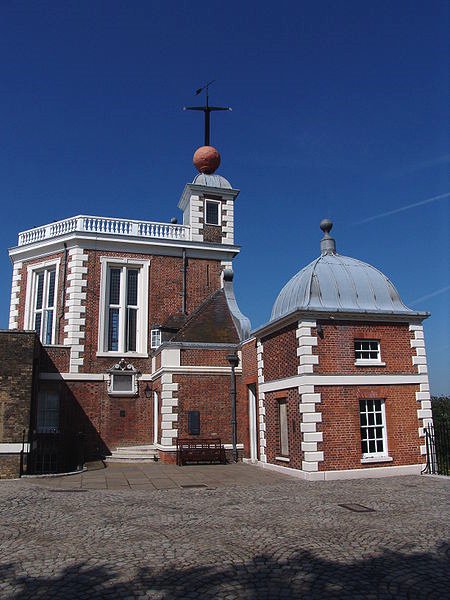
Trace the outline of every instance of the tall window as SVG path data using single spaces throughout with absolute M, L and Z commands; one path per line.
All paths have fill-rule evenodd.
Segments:
M 52 344 L 54 340 L 55 322 L 55 295 L 56 267 L 45 269 L 33 272 L 34 281 L 33 300 L 33 322 L 32 326 L 38 334 L 43 344 Z
M 385 413 L 385 407 L 383 399 L 361 399 L 359 403 L 360 405 L 360 419 L 361 441 L 361 446 L 363 458 L 375 456 L 387 456 L 387 450 L 386 424 Z
M 43 390 L 38 392 L 36 429 L 38 433 L 57 433 L 59 430 L 59 420 L 60 406 L 59 395 L 57 391 L 51 391 Z
M 137 339 L 139 315 L 138 299 L 139 269 L 124 267 L 109 267 L 108 276 L 108 305 L 107 348 L 108 351 L 125 352 L 137 352 Z
M 279 441 L 280 455 L 283 457 L 288 457 L 289 455 L 288 425 L 287 408 L 287 404 L 286 400 L 282 400 L 278 402 L 279 422 Z

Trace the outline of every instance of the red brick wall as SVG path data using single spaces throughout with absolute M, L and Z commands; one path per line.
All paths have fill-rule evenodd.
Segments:
M 318 337 L 318 346 L 313 348 L 313 353 L 319 355 L 319 364 L 314 366 L 314 373 L 364 374 L 409 373 L 416 373 L 418 368 L 412 365 L 412 357 L 415 353 L 409 344 L 412 337 L 408 323 L 369 323 L 345 321 L 332 322 L 328 321 L 321 322 L 323 330 L 323 338 Z M 386 363 L 386 367 L 364 367 L 355 365 L 354 339 L 365 339 L 380 340 L 381 360 Z M 312 335 L 317 335 L 314 329 Z
M 178 425 L 179 437 L 190 437 L 188 433 L 188 410 L 200 410 L 200 437 L 219 437 L 223 443 L 231 443 L 231 411 L 230 388 L 230 375 L 209 374 L 205 375 L 198 374 L 188 375 L 180 374 L 173 377 L 174 383 L 179 383 L 178 394 L 179 404 L 178 408 L 179 418 Z M 244 454 L 248 457 L 248 440 L 249 436 L 248 427 L 248 404 L 245 392 L 245 388 L 242 384 L 241 377 L 237 375 L 237 433 L 238 443 L 243 443 L 245 448 Z
M 243 381 L 246 383 L 257 383 L 257 364 L 256 343 L 256 339 L 252 339 L 247 342 L 243 344 L 241 349 L 242 353 L 242 359 Z
M 221 366 L 230 367 L 229 363 L 226 357 L 231 351 L 209 349 L 181 349 L 181 365 L 216 366 Z
M 78 420 L 80 430 L 84 430 L 88 437 L 88 445 L 93 446 L 93 438 L 97 436 L 97 444 L 103 443 L 110 450 L 114 450 L 117 446 L 153 444 L 153 398 L 147 399 L 143 393 L 147 382 L 139 382 L 139 396 L 125 398 L 108 396 L 106 382 L 91 381 L 93 382 L 66 382 L 66 394 L 78 408 L 73 417 Z M 125 410 L 125 417 L 120 416 L 120 410 Z
M 263 345 L 264 377 L 265 382 L 291 376 L 298 374 L 298 360 L 297 353 L 298 341 L 296 337 L 297 322 L 296 322 L 262 339 Z
M 285 466 L 292 468 L 301 469 L 303 454 L 301 450 L 301 439 L 299 407 L 299 395 L 297 389 L 294 388 L 280 392 L 265 393 L 266 425 L 267 423 L 266 436 L 267 444 L 266 451 L 267 459 L 269 463 Z M 287 405 L 288 427 L 289 453 L 289 463 L 282 461 L 277 461 L 275 457 L 280 455 L 279 413 L 278 403 L 285 398 Z
M 101 272 L 100 263 L 100 256 L 109 256 L 113 258 L 133 258 L 137 260 L 150 259 L 149 290 L 149 312 L 148 321 L 150 325 L 154 323 L 162 324 L 171 314 L 181 311 L 182 271 L 182 259 L 176 257 L 160 256 L 126 253 L 112 253 L 88 250 L 88 272 L 86 326 L 85 346 L 83 372 L 102 372 L 111 367 L 115 359 L 107 357 L 97 357 L 98 341 L 98 332 L 100 277 Z M 189 314 L 211 293 L 220 287 L 220 279 L 221 267 L 219 261 L 196 259 L 189 259 L 187 275 L 187 307 Z M 150 359 L 131 358 L 130 360 L 135 367 L 143 372 L 150 372 Z M 148 348 L 150 352 L 150 326 L 148 336 Z
M 422 462 L 418 432 L 419 423 L 417 417 L 417 409 L 421 406 L 415 399 L 415 393 L 419 388 L 414 385 L 395 386 L 316 386 L 315 391 L 321 394 L 321 403 L 317 406 L 322 413 L 322 422 L 317 428 L 323 432 L 323 443 L 318 445 L 318 451 L 323 450 L 325 461 L 318 464 L 320 470 L 356 469 L 374 466 L 389 466 L 414 464 Z M 359 411 L 359 400 L 367 398 L 385 398 L 386 421 L 388 444 L 388 452 L 394 461 L 387 463 L 361 464 L 361 445 Z
M 70 371 L 70 356 L 71 350 L 69 346 L 44 346 L 40 356 L 40 372 L 60 372 L 65 373 Z

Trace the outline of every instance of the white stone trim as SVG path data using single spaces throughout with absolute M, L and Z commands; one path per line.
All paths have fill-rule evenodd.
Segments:
M 19 454 L 22 450 L 23 448 L 24 452 L 28 452 L 29 450 L 29 444 L 27 443 L 23 444 L 21 443 L 0 443 L 0 454 Z
M 70 363 L 70 372 L 78 373 L 84 362 L 82 356 L 84 352 L 84 340 L 85 334 L 84 329 L 86 321 L 85 318 L 86 308 L 83 303 L 86 299 L 87 293 L 83 290 L 87 285 L 87 267 L 84 266 L 84 262 L 88 260 L 88 256 L 82 248 L 75 247 L 70 249 L 68 253 L 67 274 L 67 281 L 70 281 L 70 285 L 66 289 L 66 303 L 64 316 L 66 321 L 64 328 L 64 345 L 71 346 Z
M 308 472 L 301 470 L 265 462 L 257 461 L 255 464 L 260 467 L 278 472 L 304 480 L 315 481 L 326 481 L 352 479 L 374 478 L 405 475 L 420 475 L 423 468 L 422 464 L 364 468 L 348 470 L 324 471 Z M 243 461 L 249 463 L 249 458 Z
M 412 363 L 417 366 L 417 370 L 424 379 L 420 384 L 419 389 L 416 393 L 416 401 L 420 403 L 417 409 L 418 425 L 418 433 L 421 444 L 420 449 L 421 455 L 426 455 L 426 447 L 423 443 L 425 435 L 424 428 L 433 424 L 431 405 L 431 401 L 430 388 L 428 378 L 428 373 L 423 325 L 410 325 L 408 330 L 414 333 L 414 337 L 410 342 L 411 348 L 417 353 L 412 358 Z
M 21 277 L 21 271 L 23 264 L 20 260 L 14 264 L 12 278 L 12 284 L 10 300 L 9 328 L 10 329 L 19 329 L 19 309 L 20 295 L 21 283 L 20 285 Z
M 266 382 L 262 384 L 262 391 L 267 392 L 276 391 L 306 385 L 319 386 L 331 386 L 354 385 L 362 386 L 367 385 L 389 385 L 418 384 L 428 383 L 428 376 L 424 374 L 418 375 L 413 374 L 405 375 L 332 375 L 301 374 L 283 379 Z
M 260 460 L 263 464 L 267 462 L 266 447 L 267 443 L 266 438 L 265 403 L 265 395 L 261 388 L 264 382 L 264 374 L 263 367 L 264 363 L 263 358 L 263 345 L 260 340 L 257 340 L 256 348 L 258 369 L 258 422 L 257 426 L 259 427 Z
M 174 428 L 174 424 L 178 419 L 178 412 L 173 409 L 178 408 L 178 383 L 174 383 L 172 373 L 165 373 L 161 378 L 161 390 L 160 394 L 161 406 L 161 424 L 160 428 L 161 436 L 161 441 L 160 445 L 162 449 L 166 450 L 170 447 L 174 446 L 174 442 L 178 435 L 178 430 Z
M 302 470 L 309 473 L 318 472 L 320 462 L 324 461 L 324 453 L 318 450 L 318 443 L 323 442 L 323 433 L 317 430 L 317 424 L 322 422 L 322 414 L 320 410 L 321 394 L 315 392 L 314 385 L 297 384 L 300 398 L 299 411 L 301 418 L 300 428 L 302 435 L 301 449 L 303 453 Z M 319 364 L 319 357 L 313 353 L 313 347 L 318 345 L 318 337 L 312 335 L 312 329 L 316 327 L 316 320 L 299 320 L 296 332 L 298 342 L 297 355 L 299 359 L 298 373 L 303 378 L 308 374 L 313 374 L 315 365 Z

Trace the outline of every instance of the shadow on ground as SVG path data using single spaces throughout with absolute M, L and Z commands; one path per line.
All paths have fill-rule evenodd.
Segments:
M 59 575 L 44 577 L 33 577 L 25 576 L 21 565 L 13 563 L 0 567 L 0 597 L 13 599 L 38 598 L 78 599 L 85 598 L 132 598 L 143 597 L 168 600 L 200 599 L 204 600 L 225 598 L 230 599 L 249 600 L 293 598 L 347 598 L 358 599 L 377 598 L 440 599 L 448 597 L 450 586 L 450 545 L 442 545 L 435 554 L 422 553 L 406 554 L 387 551 L 377 556 L 364 558 L 351 564 L 325 560 L 306 551 L 292 553 L 288 558 L 280 559 L 265 555 L 256 556 L 250 561 L 232 564 L 222 564 L 184 568 L 175 565 L 156 570 L 146 567 L 139 568 L 133 577 L 130 568 L 130 580 L 124 581 L 113 564 L 92 566 L 82 561 L 61 571 Z M 124 563 L 133 562 L 124 556 Z

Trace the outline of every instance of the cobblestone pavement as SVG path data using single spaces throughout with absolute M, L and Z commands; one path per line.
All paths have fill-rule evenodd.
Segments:
M 46 598 L 71 599 L 95 598 L 208 599 L 362 598 L 449 598 L 450 583 L 450 479 L 413 476 L 381 479 L 326 482 L 306 482 L 270 473 L 249 465 L 230 465 L 223 467 L 191 467 L 183 472 L 160 465 L 160 471 L 152 471 L 141 489 L 124 484 L 121 489 L 94 489 L 103 486 L 90 474 L 83 483 L 81 475 L 51 480 L 38 479 L 0 482 L 0 599 Z M 110 467 L 105 472 L 129 480 L 144 468 Z M 354 512 L 338 505 L 358 502 L 374 512 Z M 172 479 L 174 486 L 157 490 L 151 481 Z M 191 483 L 178 482 L 176 475 L 187 478 Z M 208 486 L 184 488 L 180 485 L 202 485 Z

